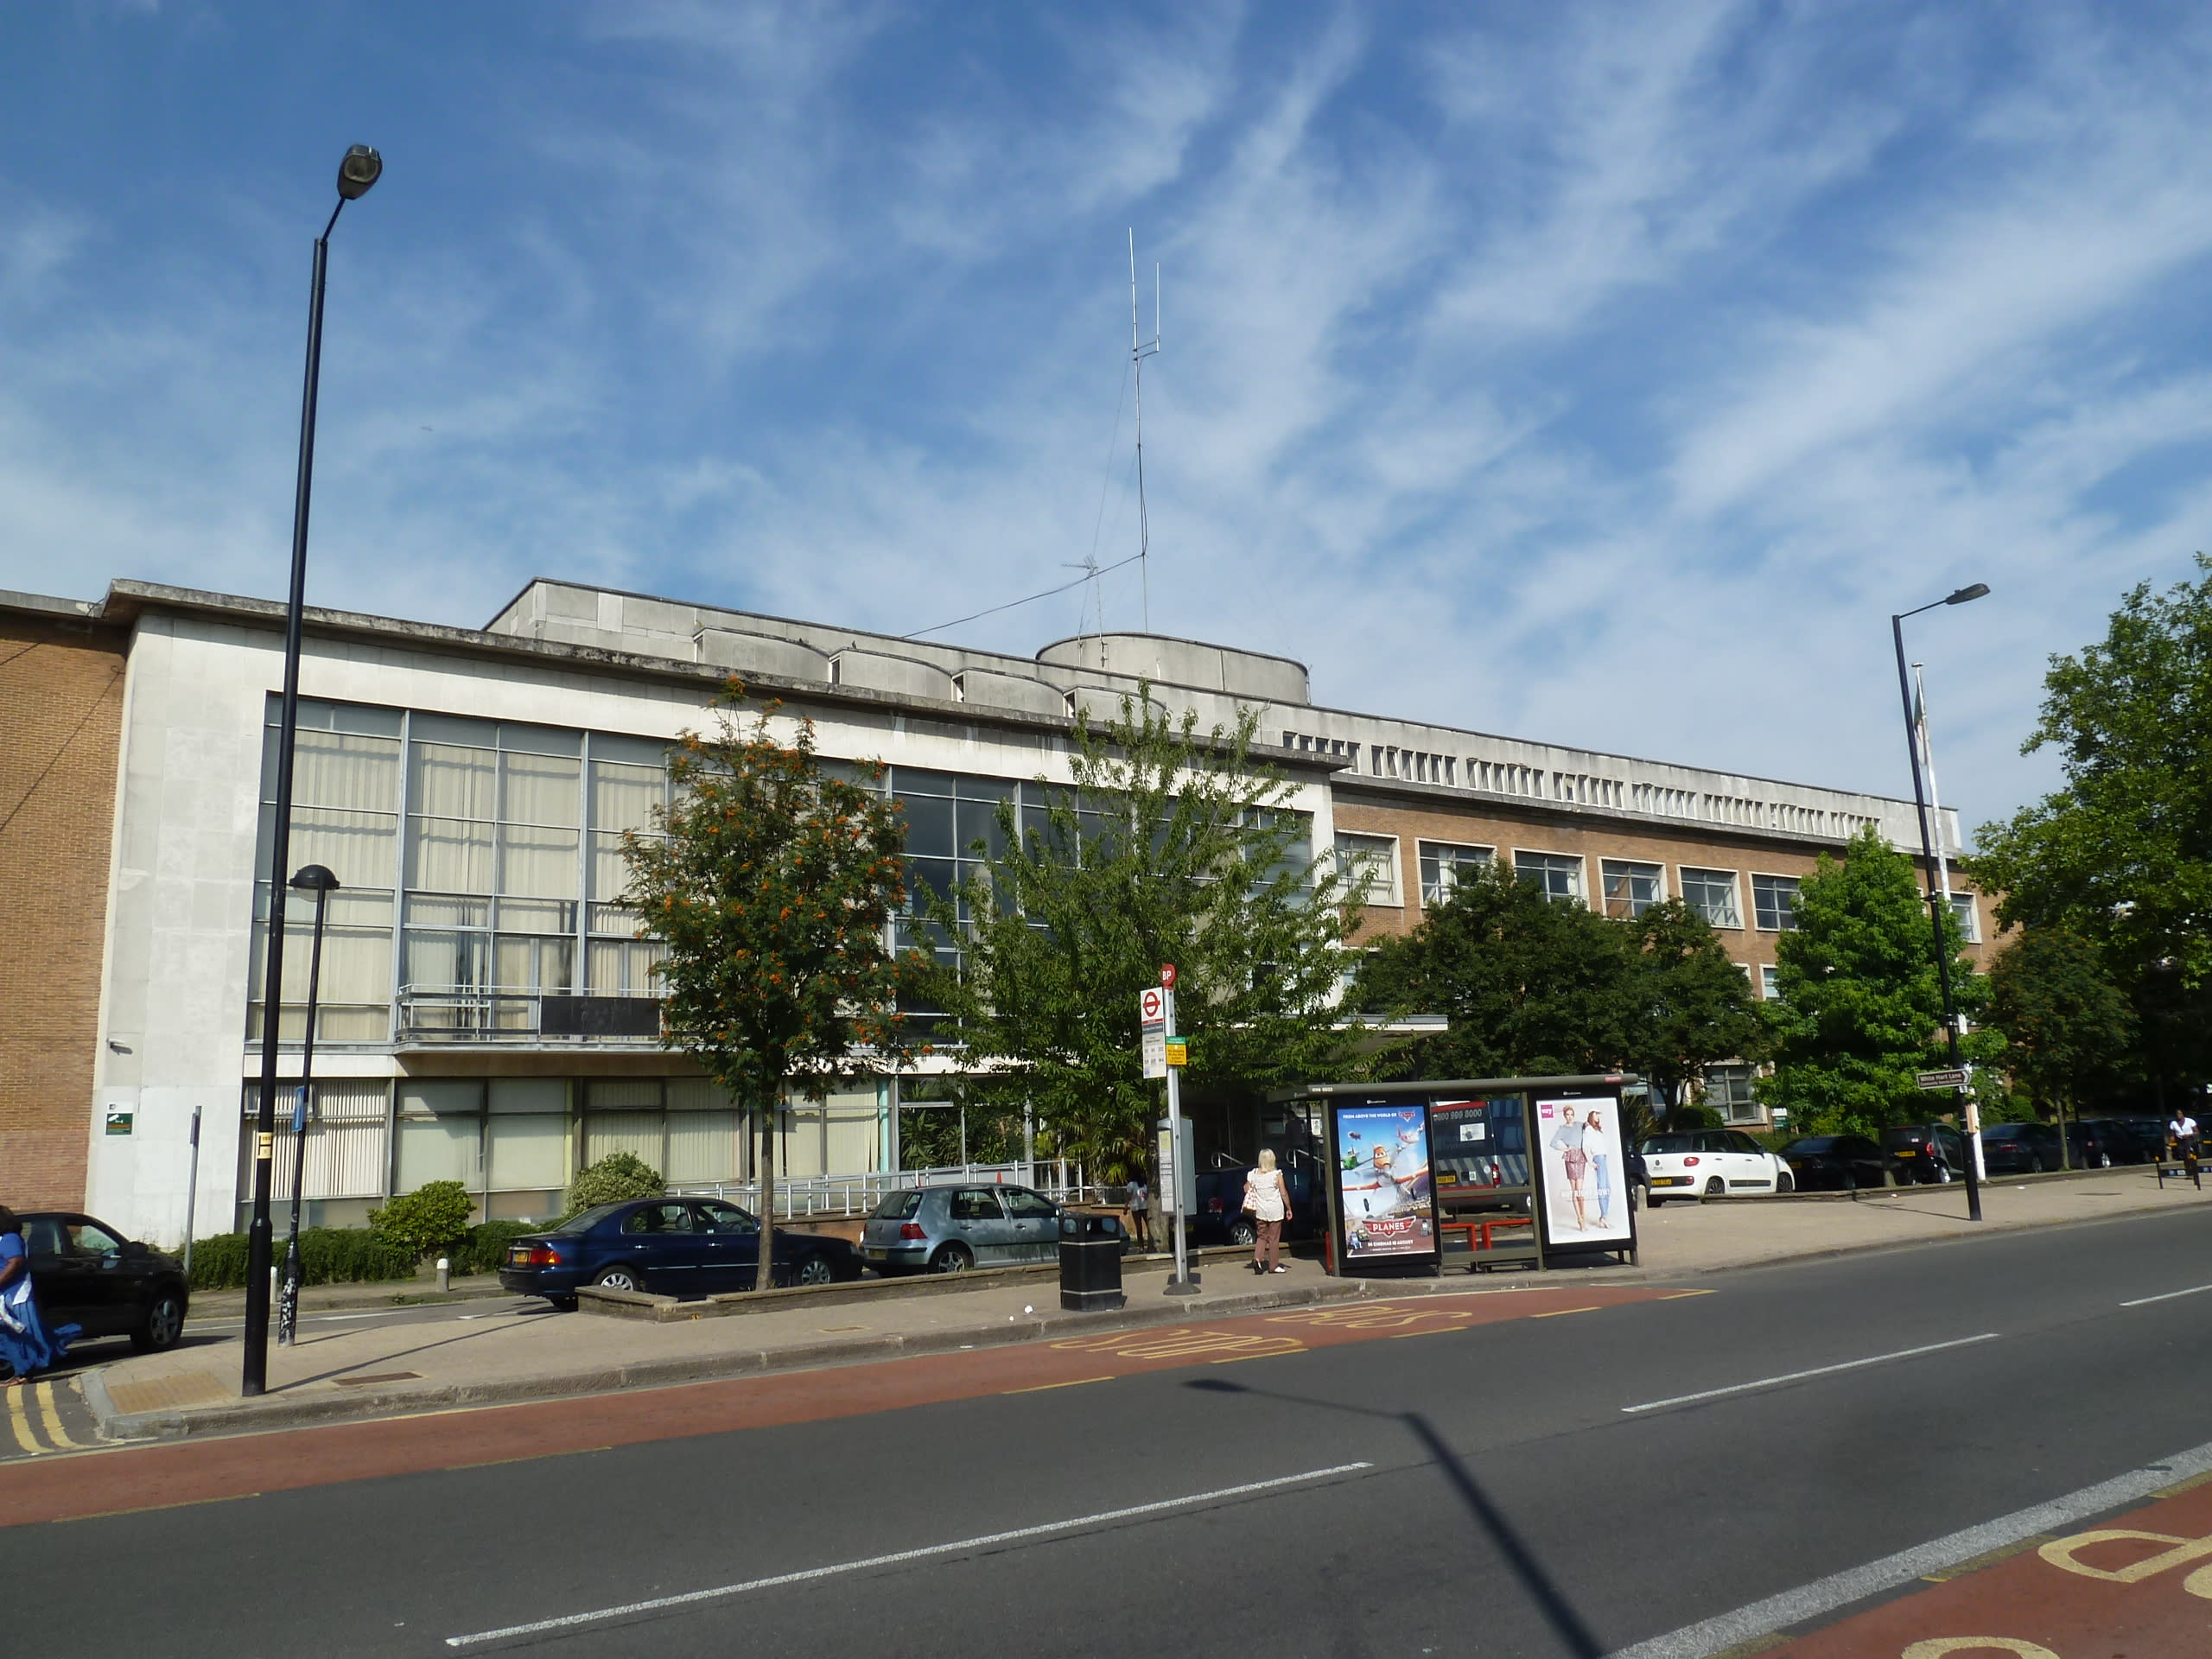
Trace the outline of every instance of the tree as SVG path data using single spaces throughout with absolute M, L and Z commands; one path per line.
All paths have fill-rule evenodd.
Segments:
M 866 1049 L 889 1050 L 900 1039 L 895 995 L 899 975 L 886 932 L 902 890 L 902 824 L 897 805 L 863 785 L 827 772 L 817 760 L 811 722 L 801 721 L 789 743 L 772 730 L 772 702 L 745 727 L 736 718 L 744 688 L 733 679 L 715 703 L 716 729 L 710 736 L 688 732 L 671 759 L 675 802 L 655 815 L 656 834 L 625 834 L 629 881 L 624 901 L 639 911 L 644 931 L 664 942 L 668 956 L 657 969 L 667 988 L 663 1014 L 669 1041 L 689 1051 L 759 1128 L 761 1226 L 756 1290 L 772 1285 L 774 1135 L 779 1109 L 792 1090 L 819 1100 L 833 1081 L 871 1069 Z
M 1767 1046 L 1768 1029 L 1743 969 L 1734 963 L 1704 917 L 1678 899 L 1669 899 L 1624 921 L 1630 972 L 1625 989 L 1630 1002 L 1622 1021 L 1624 1041 L 1620 1063 L 1650 1083 L 1654 1104 L 1663 1113 L 1682 1105 L 1688 1087 L 1714 1063 L 1760 1060 Z
M 1778 945 L 1780 1001 L 1766 1005 L 1774 1033 L 1776 1072 L 1759 1085 L 1762 1099 L 1789 1110 L 1794 1126 L 1806 1132 L 1877 1134 L 1885 1126 L 1929 1114 L 1931 1097 L 1917 1090 L 1913 1073 L 1948 1063 L 1930 915 L 1910 861 L 1888 845 L 1870 825 L 1851 841 L 1840 864 L 1823 853 L 1815 874 L 1802 882 L 1796 908 L 1796 931 L 1783 933 Z M 1984 982 L 1961 955 L 1961 938 L 1955 917 L 1947 910 L 1940 917 L 1956 1003 L 1962 1012 L 1975 1011 L 1985 999 Z M 1986 1058 L 2002 1046 L 1992 1033 L 1975 1033 L 1964 1041 L 1968 1058 Z
M 2212 726 L 2212 559 L 2197 555 L 2199 578 L 2155 595 L 2146 583 L 2128 593 L 2101 642 L 2050 662 L 2040 719 L 2024 751 L 2058 748 L 2066 785 L 2002 823 L 1983 826 L 1971 872 L 1988 890 L 2003 893 L 1999 918 L 2009 925 L 2064 926 L 2094 945 L 2136 1007 L 2148 1070 L 2162 1081 L 2200 1082 L 2212 1067 L 2206 1034 L 2212 1023 L 2212 748 L 2203 739 Z
M 1990 969 L 1990 1023 L 2006 1037 L 2009 1069 L 2040 1106 L 2077 1109 L 2084 1096 L 2111 1091 L 2119 1081 L 2132 1055 L 2137 1018 L 2126 994 L 2107 971 L 2101 954 L 2089 939 L 2063 924 L 2028 926 L 1996 959 Z
M 1498 861 L 1458 881 L 1447 903 L 1429 908 L 1412 934 L 1381 944 L 1363 969 L 1361 982 L 1365 1004 L 1379 1014 L 1444 1014 L 1446 1031 L 1404 1041 L 1387 1052 L 1381 1067 L 1397 1077 L 1476 1077 L 1594 1072 L 1610 1069 L 1627 1050 L 1631 970 L 1621 928 L 1578 903 L 1557 903 Z
M 1071 788 L 1046 785 L 1043 810 L 1001 806 L 995 845 L 974 843 L 983 861 L 973 879 L 925 906 L 940 955 L 919 994 L 944 1013 L 934 1039 L 965 1046 L 967 1099 L 1006 1109 L 1026 1098 L 1063 1154 L 1084 1160 L 1100 1179 L 1119 1179 L 1146 1164 L 1162 1095 L 1141 1076 L 1137 997 L 1170 962 L 1178 967 L 1178 1033 L 1190 1039 L 1186 1088 L 1235 1095 L 1336 1075 L 1351 1041 L 1336 1005 L 1351 911 L 1340 875 L 1313 854 L 1309 818 L 1289 807 L 1294 788 L 1251 753 L 1257 715 L 1200 735 L 1194 714 L 1173 719 L 1147 697 L 1127 698 L 1103 729 L 1078 719 L 1070 756 Z

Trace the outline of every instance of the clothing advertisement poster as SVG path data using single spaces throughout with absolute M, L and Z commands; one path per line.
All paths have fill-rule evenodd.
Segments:
M 1634 1239 L 1617 1101 L 1602 1096 L 1586 1099 L 1538 1099 L 1535 1103 L 1536 1135 L 1544 1180 L 1546 1246 L 1627 1244 Z
M 1433 1254 L 1437 1250 L 1426 1104 L 1343 1107 L 1335 1113 L 1336 1154 L 1345 1258 L 1347 1262 Z

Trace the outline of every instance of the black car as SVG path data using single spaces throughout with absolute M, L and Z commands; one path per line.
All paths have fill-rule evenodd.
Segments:
M 1915 1124 L 1887 1128 L 1881 1132 L 1880 1145 L 1897 1185 L 1942 1183 L 1962 1178 L 1966 1168 L 1964 1142 L 1957 1131 L 1947 1124 Z
M 1889 1161 L 1879 1146 L 1863 1136 L 1848 1135 L 1801 1137 L 1783 1147 L 1780 1154 L 1793 1172 L 1798 1189 L 1803 1191 L 1855 1191 L 1887 1185 Z
M 587 1286 L 692 1298 L 753 1289 L 758 1270 L 760 1223 L 752 1214 L 724 1200 L 661 1198 L 600 1205 L 536 1234 L 513 1239 L 499 1277 L 503 1288 L 519 1294 L 543 1296 L 558 1309 L 574 1309 L 578 1288 Z M 773 1237 L 774 1282 L 779 1285 L 818 1285 L 860 1278 L 864 1271 L 859 1251 L 844 1239 L 779 1228 Z
M 1243 1192 L 1253 1166 L 1236 1164 L 1202 1173 L 1195 1181 L 1196 1208 L 1191 1219 L 1190 1239 L 1197 1243 L 1249 1245 L 1256 1238 L 1253 1217 L 1243 1212 Z M 1291 1212 L 1282 1233 L 1286 1241 L 1319 1236 L 1326 1224 L 1325 1197 L 1316 1192 L 1311 1166 L 1299 1163 L 1282 1166 Z M 1156 1219 L 1172 1224 L 1163 1215 Z
M 29 1259 L 33 1287 L 48 1329 L 73 1324 L 81 1327 L 83 1339 L 126 1336 L 139 1352 L 168 1350 L 179 1341 L 188 1306 L 188 1288 L 181 1262 L 86 1215 L 63 1212 L 30 1212 L 19 1217 Z
M 2114 1117 L 2081 1121 L 2069 1131 L 2080 1154 L 2081 1166 L 2092 1168 L 2156 1161 L 2161 1141 L 2145 1139 L 2132 1123 Z
M 1986 1124 L 1981 1132 L 1984 1164 L 1990 1173 L 2039 1173 L 2061 1168 L 2059 1132 L 2050 1125 L 2031 1122 Z

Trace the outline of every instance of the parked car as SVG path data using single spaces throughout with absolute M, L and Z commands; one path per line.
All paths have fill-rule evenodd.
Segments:
M 1195 1182 L 1195 1209 L 1191 1220 L 1190 1238 L 1196 1243 L 1249 1245 L 1255 1240 L 1254 1218 L 1242 1211 L 1243 1197 L 1251 1166 L 1237 1163 L 1200 1173 Z M 1282 1166 L 1292 1213 L 1282 1234 L 1286 1241 L 1319 1236 L 1326 1225 L 1326 1193 L 1317 1192 L 1311 1165 L 1293 1162 Z
M 887 1274 L 924 1271 L 944 1273 L 1056 1259 L 1060 1206 L 1028 1188 L 1009 1185 L 947 1185 L 895 1192 L 879 1205 L 864 1224 L 861 1251 L 866 1264 Z
M 1962 1177 L 1966 1167 L 1964 1142 L 1958 1131 L 1945 1124 L 1917 1124 L 1890 1127 L 1881 1132 L 1880 1145 L 1889 1162 L 1891 1175 L 1898 1185 L 1948 1182 Z
M 1768 1195 L 1795 1191 L 1795 1176 L 1783 1161 L 1738 1129 L 1662 1133 L 1646 1138 L 1637 1148 L 1644 1161 L 1649 1185 L 1647 1201 L 1655 1210 L 1670 1198 Z
M 503 1288 L 519 1294 L 543 1296 L 559 1309 L 574 1309 L 578 1288 L 588 1286 L 693 1298 L 753 1288 L 759 1264 L 760 1221 L 738 1205 L 715 1199 L 652 1198 L 597 1205 L 548 1229 L 512 1240 L 499 1279 Z M 859 1251 L 842 1238 L 779 1228 L 773 1241 L 773 1283 L 779 1285 L 817 1285 L 860 1278 L 864 1272 Z
M 2037 1173 L 2061 1168 L 2059 1133 L 2053 1126 L 2032 1122 L 1986 1124 L 1981 1133 L 1985 1167 L 1992 1173 Z
M 2158 1142 L 2145 1140 L 2130 1122 L 2114 1118 L 2084 1120 L 2070 1127 L 2081 1166 L 2093 1168 L 2155 1161 Z
M 1889 1161 L 1878 1144 L 1864 1136 L 1845 1135 L 1801 1137 L 1783 1147 L 1780 1155 L 1795 1175 L 1797 1187 L 1808 1191 L 1854 1191 L 1887 1185 Z
M 2152 1161 L 2160 1161 L 2168 1156 L 2167 1147 L 2166 1121 L 2157 1117 L 2131 1116 L 2119 1121 L 2133 1132 Z
M 168 1350 L 178 1343 L 188 1308 L 188 1291 L 181 1264 L 173 1257 L 123 1236 L 118 1230 L 87 1215 L 63 1212 L 29 1212 L 20 1216 L 35 1293 L 48 1326 L 78 1324 L 85 1339 L 124 1336 L 141 1353 Z

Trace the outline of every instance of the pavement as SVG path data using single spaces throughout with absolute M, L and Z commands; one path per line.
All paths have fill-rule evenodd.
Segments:
M 66 1449 L 92 1432 L 108 1441 L 233 1433 L 510 1402 L 561 1398 L 981 1349 L 1365 1299 L 1481 1293 L 1510 1296 L 1561 1284 L 1632 1286 L 1680 1281 L 1736 1268 L 2202 1206 L 2206 1194 L 2142 1167 L 1995 1182 L 1983 1187 L 1984 1221 L 1968 1221 L 1962 1186 L 1891 1190 L 1878 1195 L 1672 1204 L 1639 1214 L 1639 1259 L 1634 1266 L 1586 1267 L 1541 1275 L 1523 1270 L 1411 1280 L 1332 1279 L 1313 1259 L 1293 1259 L 1286 1274 L 1257 1279 L 1225 1252 L 1202 1262 L 1200 1294 L 1167 1297 L 1163 1258 L 1132 1259 L 1124 1271 L 1128 1305 L 1118 1313 L 1063 1313 L 1051 1270 L 974 1274 L 972 1287 L 930 1281 L 912 1295 L 885 1296 L 879 1283 L 778 1297 L 741 1316 L 662 1323 L 554 1312 L 543 1301 L 502 1296 L 492 1282 L 460 1281 L 447 1298 L 425 1297 L 425 1287 L 332 1287 L 303 1299 L 301 1339 L 268 1351 L 268 1391 L 253 1400 L 239 1398 L 241 1297 L 201 1296 L 178 1349 L 88 1365 L 54 1388 L 48 1402 L 67 1444 L 18 1433 L 23 1453 Z

